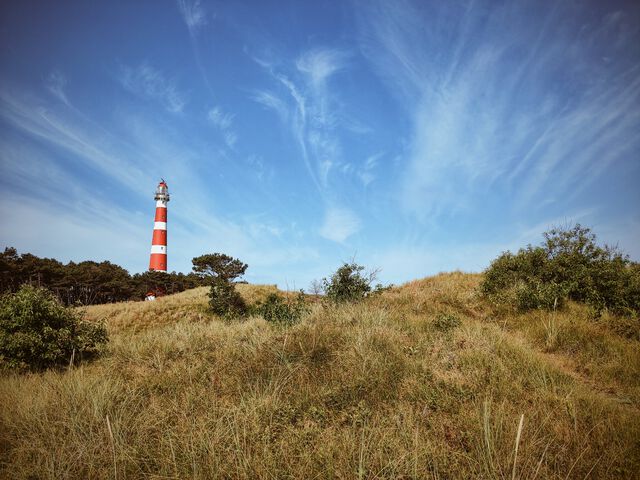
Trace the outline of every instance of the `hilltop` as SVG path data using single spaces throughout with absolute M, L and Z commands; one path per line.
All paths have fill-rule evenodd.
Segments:
M 316 300 L 302 322 L 287 328 L 271 325 L 258 316 L 241 321 L 223 321 L 207 313 L 207 288 L 197 288 L 149 302 L 128 302 L 86 307 L 86 318 L 105 321 L 111 338 L 106 355 L 70 370 L 0 377 L 0 475 L 4 478 L 514 478 L 632 478 L 640 468 L 640 344 L 628 319 L 605 314 L 596 321 L 586 306 L 572 303 L 559 312 L 535 310 L 525 314 L 497 315 L 477 293 L 482 275 L 455 272 L 411 282 L 355 304 L 329 307 Z M 238 290 L 250 303 L 276 290 L 275 286 L 238 285 Z

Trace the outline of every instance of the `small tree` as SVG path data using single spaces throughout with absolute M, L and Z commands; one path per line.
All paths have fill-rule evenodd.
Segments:
M 234 284 L 219 277 L 213 277 L 209 294 L 209 304 L 213 313 L 221 317 L 229 318 L 242 316 L 246 314 L 247 310 L 247 306 L 244 300 L 235 288 Z
M 372 292 L 372 284 L 377 279 L 378 270 L 374 270 L 367 273 L 363 273 L 366 268 L 352 261 L 351 263 L 345 263 L 333 274 L 329 280 L 323 278 L 322 283 L 324 292 L 329 299 L 337 303 L 357 301 L 363 299 Z M 382 285 L 377 285 L 375 291 L 381 289 Z
M 71 358 L 87 358 L 98 353 L 102 344 L 107 342 L 107 333 L 104 326 L 83 321 L 81 313 L 77 310 L 63 306 L 53 294 L 45 289 L 24 285 L 16 293 L 3 295 L 0 299 L 0 365 L 11 368 L 24 369 L 41 369 L 62 364 L 68 364 Z
M 192 259 L 193 267 L 193 271 L 197 274 L 205 278 L 220 278 L 230 282 L 243 275 L 248 267 L 248 265 L 236 259 L 225 254 L 216 253 L 198 256 Z
M 192 259 L 194 273 L 195 272 L 203 278 L 209 279 L 210 283 L 209 302 L 211 310 L 216 314 L 223 317 L 243 316 L 247 310 L 247 306 L 243 299 L 236 290 L 232 282 L 244 274 L 248 266 L 239 260 L 224 254 L 216 253 L 199 256 Z

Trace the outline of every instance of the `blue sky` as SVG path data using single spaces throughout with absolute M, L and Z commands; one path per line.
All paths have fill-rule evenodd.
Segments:
M 382 281 L 398 283 L 447 270 L 481 271 L 501 251 L 539 242 L 545 228 L 574 221 L 593 227 L 601 240 L 617 244 L 638 261 L 640 254 L 640 7 L 632 2 L 456 1 L 292 1 L 216 2 L 183 0 L 124 2 L 3 2 L 0 11 L 0 245 L 61 260 L 108 259 L 136 273 L 147 269 L 154 213 L 153 190 L 163 176 L 173 194 L 169 207 L 169 270 L 188 272 L 194 255 L 222 251 L 248 262 L 247 280 L 303 289 L 354 256 L 360 264 L 381 268 Z

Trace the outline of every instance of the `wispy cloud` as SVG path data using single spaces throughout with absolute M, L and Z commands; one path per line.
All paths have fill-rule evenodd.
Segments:
M 51 72 L 46 81 L 46 87 L 54 96 L 68 106 L 70 104 L 65 91 L 65 88 L 67 84 L 67 79 L 60 70 L 55 70 Z
M 90 125 L 83 119 L 76 122 L 72 116 L 63 115 L 50 109 L 42 102 L 32 96 L 0 89 L 0 115 L 11 125 L 36 140 L 44 141 L 48 144 L 63 149 L 74 158 L 79 159 L 99 172 L 108 176 L 119 183 L 132 188 L 139 184 L 144 175 L 140 167 L 127 162 L 124 157 L 109 151 L 108 146 L 111 140 L 105 137 L 103 131 L 97 134 L 91 133 Z
M 320 229 L 320 235 L 325 238 L 339 243 L 343 243 L 351 236 L 360 230 L 362 222 L 356 214 L 352 210 L 341 207 L 330 207 L 326 210 L 323 223 Z
M 638 30 L 632 32 L 621 16 L 609 15 L 590 25 L 579 24 L 580 11 L 569 4 L 558 4 L 555 10 L 534 19 L 522 14 L 528 5 L 483 7 L 481 1 L 463 4 L 439 4 L 419 9 L 411 2 L 396 2 L 392 7 L 384 2 L 376 2 L 360 16 L 360 49 L 403 104 L 413 121 L 413 138 L 405 164 L 401 199 L 405 210 L 421 219 L 474 209 L 490 189 L 500 190 L 513 196 L 513 205 L 522 207 L 584 188 L 611 165 L 639 147 L 640 141 L 635 133 L 640 127 L 640 62 L 629 62 L 622 52 L 630 38 L 638 37 Z M 617 62 L 606 58 L 612 53 Z
M 210 109 L 208 113 L 208 117 L 211 122 L 218 127 L 223 130 L 229 129 L 232 125 L 233 115 L 228 113 L 223 112 L 220 107 L 215 107 Z
M 202 5 L 200 0 L 178 0 L 177 2 L 179 10 L 191 34 L 194 36 L 198 29 L 207 24 L 207 17 L 206 12 Z
M 168 79 L 157 69 L 143 61 L 140 65 L 133 67 L 122 65 L 118 73 L 118 80 L 123 87 L 129 91 L 144 98 L 158 101 L 163 105 L 165 109 L 172 113 L 181 113 L 186 104 L 186 97 L 177 87 L 174 82 Z
M 358 176 L 365 187 L 374 181 L 376 177 L 374 172 L 380 160 L 384 154 L 384 152 L 380 152 L 367 158 L 367 159 L 362 167 L 358 172 Z
M 210 109 L 207 116 L 210 122 L 220 130 L 222 134 L 226 144 L 229 148 L 233 149 L 239 137 L 233 129 L 233 121 L 234 115 L 225 112 L 219 107 L 215 107 Z
M 330 78 L 347 67 L 349 55 L 345 50 L 317 47 L 304 52 L 291 64 L 280 67 L 285 70 L 289 67 L 288 72 L 279 71 L 273 63 L 253 58 L 256 63 L 265 69 L 287 94 L 289 100 L 284 100 L 279 96 L 270 91 L 260 90 L 251 95 L 251 99 L 274 111 L 290 129 L 300 148 L 303 160 L 312 180 L 322 196 L 329 186 L 329 177 L 333 168 L 341 163 L 341 155 L 342 151 L 335 111 L 337 107 L 333 94 L 327 85 Z
M 297 69 L 308 76 L 313 87 L 317 89 L 324 87 L 325 83 L 329 78 L 347 65 L 348 54 L 344 50 L 325 48 L 314 48 L 304 53 L 297 59 L 296 64 Z
M 348 66 L 349 52 L 340 49 L 315 47 L 302 53 L 294 61 L 284 65 L 255 59 L 256 63 L 266 70 L 285 93 L 284 97 L 267 90 L 259 90 L 251 95 L 251 99 L 275 112 L 281 120 L 288 128 L 299 146 L 302 159 L 312 181 L 325 205 L 325 217 L 319 232 L 325 238 L 342 243 L 361 228 L 361 221 L 352 210 L 338 206 L 333 190 L 335 182 L 330 179 L 336 172 L 349 173 L 348 164 L 343 159 L 343 151 L 340 128 L 337 112 L 339 108 L 335 93 L 329 86 L 330 79 Z M 372 181 L 371 174 L 365 173 L 366 183 Z M 352 131 L 352 121 L 345 128 Z
M 255 91 L 250 97 L 251 99 L 267 108 L 273 110 L 278 115 L 282 122 L 286 124 L 289 119 L 289 114 L 287 106 L 285 102 L 272 92 L 264 90 L 266 91 Z

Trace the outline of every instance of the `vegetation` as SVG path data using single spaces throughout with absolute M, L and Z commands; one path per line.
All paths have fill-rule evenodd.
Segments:
M 213 254 L 208 254 L 193 258 L 192 260 L 194 272 L 204 278 L 218 278 L 230 282 L 235 280 L 245 274 L 248 265 L 239 260 L 225 254 L 217 253 Z
M 241 322 L 223 322 L 208 312 L 207 288 L 201 288 L 147 302 L 131 302 L 87 307 L 87 319 L 105 318 L 110 337 L 108 353 L 80 369 L 0 377 L 0 477 L 5 478 L 390 478 L 514 478 L 533 479 L 634 478 L 640 466 L 640 414 L 640 343 L 619 335 L 616 324 L 625 319 L 606 312 L 594 323 L 588 307 L 567 300 L 564 310 L 512 313 L 495 320 L 491 306 L 476 294 L 483 276 L 452 273 L 416 281 L 355 303 L 313 303 L 310 312 L 289 328 L 275 328 L 258 315 Z M 276 289 L 271 286 L 235 285 L 247 304 L 263 303 Z
M 83 321 L 81 312 L 62 305 L 56 297 L 45 289 L 28 286 L 23 286 L 15 293 L 3 295 L 0 299 L 0 367 L 16 369 L 41 369 L 62 364 L 68 364 L 95 355 L 107 340 L 107 332 L 103 325 Z
M 43 258 L 27 253 L 19 255 L 15 248 L 6 248 L 0 255 L 0 292 L 16 292 L 24 283 L 49 289 L 66 305 L 89 305 L 139 299 L 143 299 L 148 291 L 166 294 L 179 292 L 204 284 L 203 279 L 194 273 L 186 275 L 174 272 L 168 273 L 151 271 L 140 274 L 131 275 L 123 268 L 107 261 L 103 262 L 86 261 L 78 263 L 71 262 L 64 264 L 54 259 Z
M 81 367 L 23 375 L 0 370 L 0 478 L 404 478 L 497 478 L 504 479 L 633 478 L 640 469 L 640 323 L 638 319 L 638 267 L 615 249 L 598 246 L 590 231 L 579 226 L 548 231 L 543 245 L 501 255 L 483 275 L 448 273 L 391 288 L 371 287 L 376 276 L 354 262 L 344 264 L 321 286 L 329 301 L 277 291 L 276 287 L 233 283 L 248 267 L 228 255 L 214 254 L 194 258 L 194 271 L 207 286 L 145 302 L 127 302 L 86 307 L 89 321 L 105 320 L 110 339 L 105 355 Z M 17 295 L 3 297 L 2 319 L 42 327 L 48 338 L 69 338 L 51 334 L 53 322 L 39 321 L 39 312 L 62 312 L 80 321 L 78 312 L 64 308 L 46 291 L 25 287 Z M 0 346 L 15 349 L 13 330 L 0 340 Z M 240 316 L 243 322 L 219 321 Z M 57 362 L 67 362 L 67 348 Z
M 222 278 L 213 278 L 209 292 L 209 305 L 212 312 L 221 317 L 231 318 L 236 317 L 241 317 L 245 315 L 248 308 L 246 303 L 235 288 L 234 284 Z
M 595 235 L 588 229 L 578 224 L 572 227 L 551 229 L 544 234 L 545 240 L 541 246 L 534 247 L 530 245 L 514 254 L 507 252 L 496 258 L 486 272 L 480 289 L 495 305 L 515 308 L 521 312 L 540 308 L 550 310 L 562 307 L 569 300 L 586 303 L 599 315 L 606 310 L 621 314 L 640 315 L 640 265 L 634 263 L 614 247 L 597 245 Z
M 253 309 L 256 314 L 262 316 L 267 322 L 284 325 L 291 325 L 298 322 L 301 318 L 303 314 L 309 312 L 309 310 L 302 291 L 294 298 L 288 296 L 286 297 L 277 293 L 271 293 L 264 302 L 258 302 Z
M 238 317 L 245 315 L 248 309 L 247 305 L 244 301 L 240 294 L 236 291 L 235 286 L 232 282 L 244 274 L 248 266 L 239 260 L 225 254 L 217 253 L 199 256 L 192 259 L 193 266 L 193 270 L 210 284 L 209 299 L 209 303 L 211 311 L 218 316 L 227 318 Z
M 376 278 L 378 272 L 375 270 L 365 274 L 365 267 L 351 261 L 350 263 L 344 262 L 329 279 L 324 278 L 322 281 L 322 289 L 328 299 L 336 303 L 352 302 L 361 300 L 374 291 L 383 289 L 381 285 L 377 285 L 375 290 L 371 287 Z

